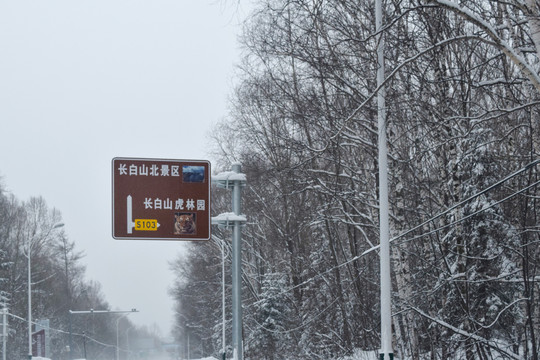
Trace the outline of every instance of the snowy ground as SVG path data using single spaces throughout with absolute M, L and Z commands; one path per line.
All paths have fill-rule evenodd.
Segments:
M 369 351 L 356 350 L 353 355 L 346 357 L 337 359 L 340 360 L 379 360 L 379 353 L 378 351 L 374 351 L 368 352 Z
M 358 350 L 354 353 L 354 354 L 350 356 L 337 359 L 335 360 L 377 360 L 379 359 L 379 355 L 377 351 L 373 352 L 369 352 Z M 207 358 L 197 359 L 191 359 L 194 360 L 219 360 L 213 357 L 205 357 Z M 47 358 L 37 357 L 33 357 L 33 360 L 51 360 Z M 156 358 L 151 360 L 169 360 L 169 358 L 165 357 L 161 357 L 163 358 Z M 84 359 L 75 359 L 78 360 L 86 360 Z
M 378 351 L 374 351 L 370 352 L 365 351 L 357 350 L 354 354 L 350 356 L 337 359 L 335 360 L 379 360 L 379 355 Z M 195 360 L 219 360 L 213 357 L 206 357 L 208 358 L 200 359 L 192 359 Z

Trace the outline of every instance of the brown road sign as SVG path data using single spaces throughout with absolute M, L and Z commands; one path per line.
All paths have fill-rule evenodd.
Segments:
M 209 161 L 123 158 L 113 158 L 112 163 L 112 188 L 113 238 L 118 239 L 153 240 L 209 240 L 211 224 L 210 209 L 210 165 Z

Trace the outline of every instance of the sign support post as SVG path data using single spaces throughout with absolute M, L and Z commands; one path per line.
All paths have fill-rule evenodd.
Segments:
M 233 360 L 243 360 L 242 312 L 241 285 L 242 287 L 241 276 L 242 272 L 241 267 L 241 228 L 246 221 L 245 216 L 241 214 L 241 205 L 242 188 L 246 183 L 245 174 L 241 173 L 241 164 L 233 164 L 231 172 L 222 173 L 212 178 L 213 182 L 217 183 L 218 187 L 232 189 L 232 213 L 225 213 L 212 218 L 212 224 L 217 224 L 222 227 L 233 227 L 232 250 L 232 313 Z
M 234 357 L 235 360 L 243 360 L 242 321 L 241 279 L 241 224 L 239 221 L 235 221 L 233 231 L 232 251 L 233 251 L 232 257 L 233 261 L 232 271 L 233 293 L 232 297 L 233 307 L 233 351 L 236 353 Z M 232 207 L 234 214 L 238 216 L 241 211 L 241 182 L 237 180 L 234 181 L 232 197 L 233 197 Z M 240 173 L 241 169 L 241 164 L 235 164 L 232 168 L 233 172 Z

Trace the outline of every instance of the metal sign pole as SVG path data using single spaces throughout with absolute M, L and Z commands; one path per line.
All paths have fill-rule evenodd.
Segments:
M 232 252 L 233 250 L 232 259 L 233 263 L 232 270 L 232 280 L 233 292 L 232 296 L 233 314 L 233 342 L 234 360 L 243 360 L 242 317 L 241 282 L 241 224 L 239 221 L 235 221 L 233 231 Z M 241 181 L 235 180 L 233 184 L 232 201 L 232 210 L 235 215 L 241 215 Z M 237 173 L 241 172 L 241 164 L 234 164 L 232 167 L 233 172 Z
M 212 218 L 212 224 L 216 224 L 222 227 L 233 227 L 232 252 L 232 322 L 233 360 L 243 360 L 242 311 L 241 288 L 241 276 L 242 272 L 241 267 L 241 228 L 246 222 L 245 216 L 241 214 L 241 204 L 242 188 L 246 183 L 246 175 L 241 173 L 241 164 L 233 164 L 232 171 L 221 173 L 212 177 L 212 182 L 217 184 L 218 187 L 232 189 L 232 213 L 224 213 Z
M 226 316 L 225 311 L 226 307 L 225 278 L 225 242 L 221 240 L 222 262 L 222 360 L 226 360 Z

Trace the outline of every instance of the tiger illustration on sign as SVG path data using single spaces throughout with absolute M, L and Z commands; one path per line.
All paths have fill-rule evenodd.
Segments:
M 193 214 L 177 213 L 175 214 L 174 235 L 192 235 L 196 233 L 196 228 L 195 215 Z

